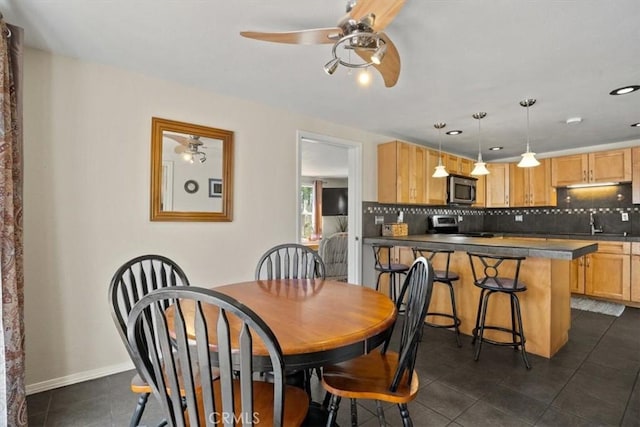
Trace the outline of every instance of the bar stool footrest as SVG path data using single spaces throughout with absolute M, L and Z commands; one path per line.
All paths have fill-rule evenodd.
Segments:
M 425 321 L 424 323 L 430 327 L 439 328 L 454 328 L 458 327 L 461 323 L 460 319 L 452 315 L 453 314 L 434 312 L 428 312 L 426 317 L 432 316 L 436 316 L 448 318 L 453 320 L 453 323 L 445 324 L 436 324 L 431 322 Z
M 526 343 L 526 339 L 524 337 L 521 333 L 515 332 L 516 338 L 519 338 L 519 340 L 513 341 L 498 341 L 483 337 L 478 336 L 478 328 L 474 328 L 472 332 L 474 339 L 494 345 L 501 346 L 507 346 L 512 347 L 517 346 L 522 347 Z M 492 326 L 484 326 L 484 330 L 494 330 L 507 333 L 513 336 L 514 331 L 510 329 L 504 327 Z

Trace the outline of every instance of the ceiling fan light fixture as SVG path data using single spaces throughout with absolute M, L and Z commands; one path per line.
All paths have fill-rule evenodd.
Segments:
M 530 148 L 529 127 L 529 107 L 536 103 L 536 99 L 530 98 L 523 100 L 519 103 L 522 107 L 526 107 L 527 115 L 526 151 L 521 155 L 522 157 L 521 161 L 516 165 L 519 167 L 525 168 L 530 167 L 535 167 L 540 165 L 540 163 L 535 157 L 535 153 L 531 152 Z
M 331 60 L 324 65 L 324 71 L 329 75 L 333 75 L 338 67 L 340 62 L 340 59 L 336 57 Z
M 471 175 L 476 176 L 486 175 L 490 173 L 486 167 L 486 163 L 483 161 L 481 151 L 481 143 L 480 136 L 481 130 L 480 121 L 488 114 L 485 112 L 473 113 L 472 117 L 478 120 L 478 156 L 477 161 L 474 165 L 474 169 L 471 171 Z
M 371 75 L 367 67 L 362 70 L 358 75 L 358 82 L 361 86 L 365 87 L 369 85 L 371 82 Z
M 191 161 L 192 161 L 192 153 L 188 152 L 184 152 L 182 155 L 183 160 L 188 162 Z
M 375 52 L 372 56 L 371 58 L 371 62 L 376 65 L 380 65 L 386 53 L 387 49 L 386 43 L 383 43 Z

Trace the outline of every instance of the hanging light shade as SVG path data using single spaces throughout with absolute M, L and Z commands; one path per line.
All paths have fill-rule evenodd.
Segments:
M 520 102 L 521 107 L 526 107 L 527 112 L 527 116 L 526 151 L 521 155 L 522 157 L 521 161 L 516 165 L 519 167 L 534 167 L 540 165 L 540 163 L 535 157 L 536 153 L 530 152 L 529 129 L 529 107 L 536 103 L 536 99 L 526 99 Z
M 441 140 L 441 131 L 446 125 L 446 123 L 439 123 L 434 123 L 434 127 L 439 130 L 439 145 L 438 160 L 438 164 L 435 168 L 435 170 L 432 177 L 437 178 L 441 178 L 446 177 L 450 174 L 446 170 L 445 166 L 442 163 Z
M 473 118 L 478 120 L 478 157 L 477 161 L 474 165 L 474 169 L 471 171 L 471 175 L 478 176 L 482 175 L 486 175 L 490 173 L 486 167 L 486 163 L 482 160 L 481 147 L 480 133 L 481 129 L 480 124 L 480 120 L 485 117 L 488 113 L 484 112 L 473 113 Z

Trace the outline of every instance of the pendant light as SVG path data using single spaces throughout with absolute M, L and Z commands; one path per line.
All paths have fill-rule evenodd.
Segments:
M 488 113 L 484 112 L 473 113 L 472 117 L 478 120 L 478 160 L 474 165 L 474 169 L 472 170 L 471 175 L 479 176 L 482 175 L 486 175 L 490 173 L 486 167 L 486 163 L 482 160 L 481 148 L 480 131 L 481 133 L 480 120 L 485 117 Z
M 522 107 L 526 107 L 527 113 L 527 127 L 526 152 L 521 155 L 522 157 L 521 161 L 516 165 L 519 167 L 524 167 L 522 168 L 530 167 L 534 167 L 540 165 L 540 163 L 535 157 L 536 153 L 530 152 L 529 129 L 529 107 L 535 104 L 536 99 L 525 99 L 519 103 Z
M 445 166 L 442 163 L 441 140 L 441 131 L 446 125 L 446 123 L 439 122 L 434 124 L 434 126 L 439 132 L 439 147 L 438 164 L 435 168 L 435 170 L 432 177 L 437 178 L 441 178 L 446 177 L 450 174 L 446 170 Z

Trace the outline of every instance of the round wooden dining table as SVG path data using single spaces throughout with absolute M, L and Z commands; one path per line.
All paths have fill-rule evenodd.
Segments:
M 286 369 L 305 369 L 343 361 L 365 354 L 382 343 L 389 334 L 397 316 L 396 307 L 388 297 L 370 288 L 331 280 L 281 279 L 277 280 L 256 280 L 211 288 L 232 297 L 251 309 L 270 327 L 278 340 L 284 356 Z M 219 310 L 212 306 L 203 306 L 204 316 L 207 323 L 210 344 L 218 341 L 215 336 Z M 188 334 L 194 336 L 192 329 L 194 313 L 193 306 L 181 304 Z M 260 339 L 256 339 L 253 346 L 254 356 L 268 355 Z M 232 347 L 240 323 L 230 317 Z M 173 310 L 170 306 L 166 312 L 168 324 L 173 326 Z

